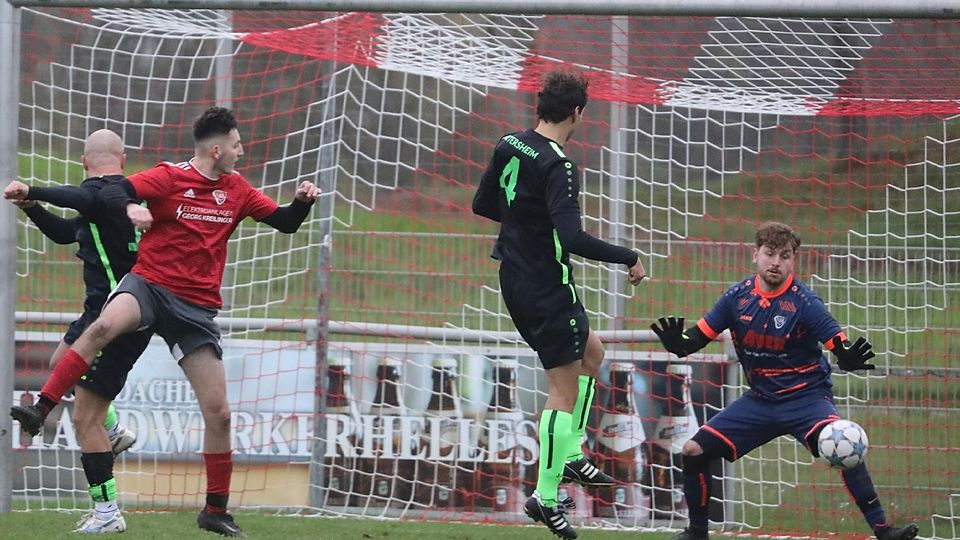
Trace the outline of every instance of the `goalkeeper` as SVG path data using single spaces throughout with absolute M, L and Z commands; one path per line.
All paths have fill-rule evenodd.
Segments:
M 814 455 L 818 455 L 818 435 L 824 426 L 841 418 L 833 400 L 830 364 L 819 349 L 822 342 L 836 356 L 838 366 L 845 371 L 875 369 L 869 362 L 874 356 L 871 344 L 862 337 L 851 344 L 820 298 L 794 277 L 793 268 L 800 239 L 788 225 L 772 222 L 761 226 L 756 233 L 753 261 L 757 264 L 757 273 L 729 287 L 712 309 L 691 328 L 683 330 L 684 318 L 663 318 L 651 326 L 668 352 L 684 357 L 703 348 L 723 330 L 730 329 L 749 390 L 702 426 L 683 447 L 683 489 L 689 511 L 689 526 L 673 540 L 706 540 L 708 536 L 708 505 L 711 481 L 709 472 L 714 461 L 721 457 L 731 462 L 780 435 L 792 435 Z M 916 523 L 896 528 L 888 522 L 865 464 L 841 472 L 844 484 L 879 540 L 911 540 L 919 533 Z

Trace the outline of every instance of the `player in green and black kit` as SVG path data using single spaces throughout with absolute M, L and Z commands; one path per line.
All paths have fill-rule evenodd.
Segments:
M 77 255 L 83 262 L 83 277 L 86 290 L 83 313 L 69 328 L 51 359 L 51 365 L 55 365 L 81 334 L 99 315 L 108 295 L 136 263 L 138 234 L 124 212 L 111 212 L 101 206 L 98 194 L 104 186 L 123 180 L 124 153 L 121 138 L 110 130 L 101 129 L 90 135 L 84 144 L 83 165 L 88 176 L 80 186 L 30 187 L 18 181 L 11 182 L 4 191 L 4 197 L 21 207 L 45 235 L 60 244 L 79 243 Z M 111 403 L 105 425 L 100 418 L 82 414 L 80 407 L 76 408 L 73 420 L 76 425 L 82 453 L 81 460 L 96 508 L 81 520 L 76 531 L 86 533 L 123 532 L 126 524 L 117 510 L 115 483 L 112 472 L 114 457 L 137 441 L 134 433 L 119 424 Z M 124 336 L 105 349 L 77 386 L 77 395 L 88 392 L 114 399 L 107 389 L 116 384 L 122 387 L 128 370 L 121 370 L 124 381 L 112 381 L 114 370 L 96 369 L 104 364 L 132 366 L 146 348 L 151 335 L 140 332 Z M 14 407 L 11 414 L 26 432 L 36 436 L 42 427 L 42 416 L 38 422 L 29 422 L 30 408 Z M 31 201 L 42 201 L 77 210 L 79 215 L 71 220 L 54 216 Z M 42 403 L 48 413 L 55 403 Z M 99 424 L 86 430 L 86 424 Z
M 473 212 L 501 223 L 501 230 L 491 257 L 500 260 L 500 284 L 504 302 L 521 336 L 537 353 L 546 373 L 549 393 L 539 425 L 540 458 L 537 488 L 524 507 L 527 514 L 563 538 L 576 538 L 576 532 L 563 515 L 571 501 L 557 501 L 559 482 L 572 481 L 588 486 L 609 486 L 615 480 L 598 469 L 582 453 L 581 442 L 594 393 L 595 379 L 605 351 L 598 336 L 589 330 L 588 320 L 576 290 L 569 258 L 570 253 L 593 260 L 622 264 L 629 268 L 629 281 L 635 286 L 647 275 L 637 253 L 596 239 L 582 230 L 579 202 L 580 178 L 577 166 L 565 155 L 563 146 L 580 123 L 587 100 L 587 82 L 582 75 L 556 71 L 548 74 L 538 95 L 538 127 L 502 136 L 473 200 Z

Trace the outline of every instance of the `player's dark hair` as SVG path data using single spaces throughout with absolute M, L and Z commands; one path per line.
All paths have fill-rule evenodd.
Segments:
M 231 111 L 225 108 L 215 106 L 207 109 L 193 124 L 193 135 L 195 143 L 200 143 L 214 136 L 228 135 L 231 130 L 237 128 L 238 124 Z
M 801 240 L 797 234 L 788 225 L 778 222 L 766 222 L 759 227 L 755 235 L 756 245 L 758 249 L 763 246 L 766 246 L 773 249 L 779 249 L 785 247 L 791 247 L 794 252 L 801 246 Z
M 538 93 L 537 118 L 552 123 L 559 123 L 573 115 L 577 107 L 583 110 L 588 101 L 587 90 L 589 82 L 582 74 L 559 70 L 549 72 L 546 76 L 541 89 Z

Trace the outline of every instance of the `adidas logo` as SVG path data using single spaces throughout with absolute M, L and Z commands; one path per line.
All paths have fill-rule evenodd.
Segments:
M 187 198 L 196 198 L 194 191 L 192 188 L 191 188 L 184 192 L 183 196 Z

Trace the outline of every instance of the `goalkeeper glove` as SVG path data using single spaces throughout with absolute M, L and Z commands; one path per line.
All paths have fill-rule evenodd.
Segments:
M 682 358 L 699 349 L 690 338 L 685 335 L 683 326 L 685 318 L 681 317 L 677 318 L 671 316 L 666 318 L 662 317 L 658 319 L 660 326 L 655 323 L 651 324 L 651 328 L 657 335 L 666 350 Z
M 872 344 L 862 337 L 858 338 L 856 342 L 848 346 L 849 342 L 844 343 L 839 336 L 835 336 L 832 340 L 834 347 L 832 352 L 837 356 L 837 366 L 844 371 L 865 370 L 871 370 L 875 369 L 875 365 L 866 362 L 875 357 L 875 353 L 872 350 Z

